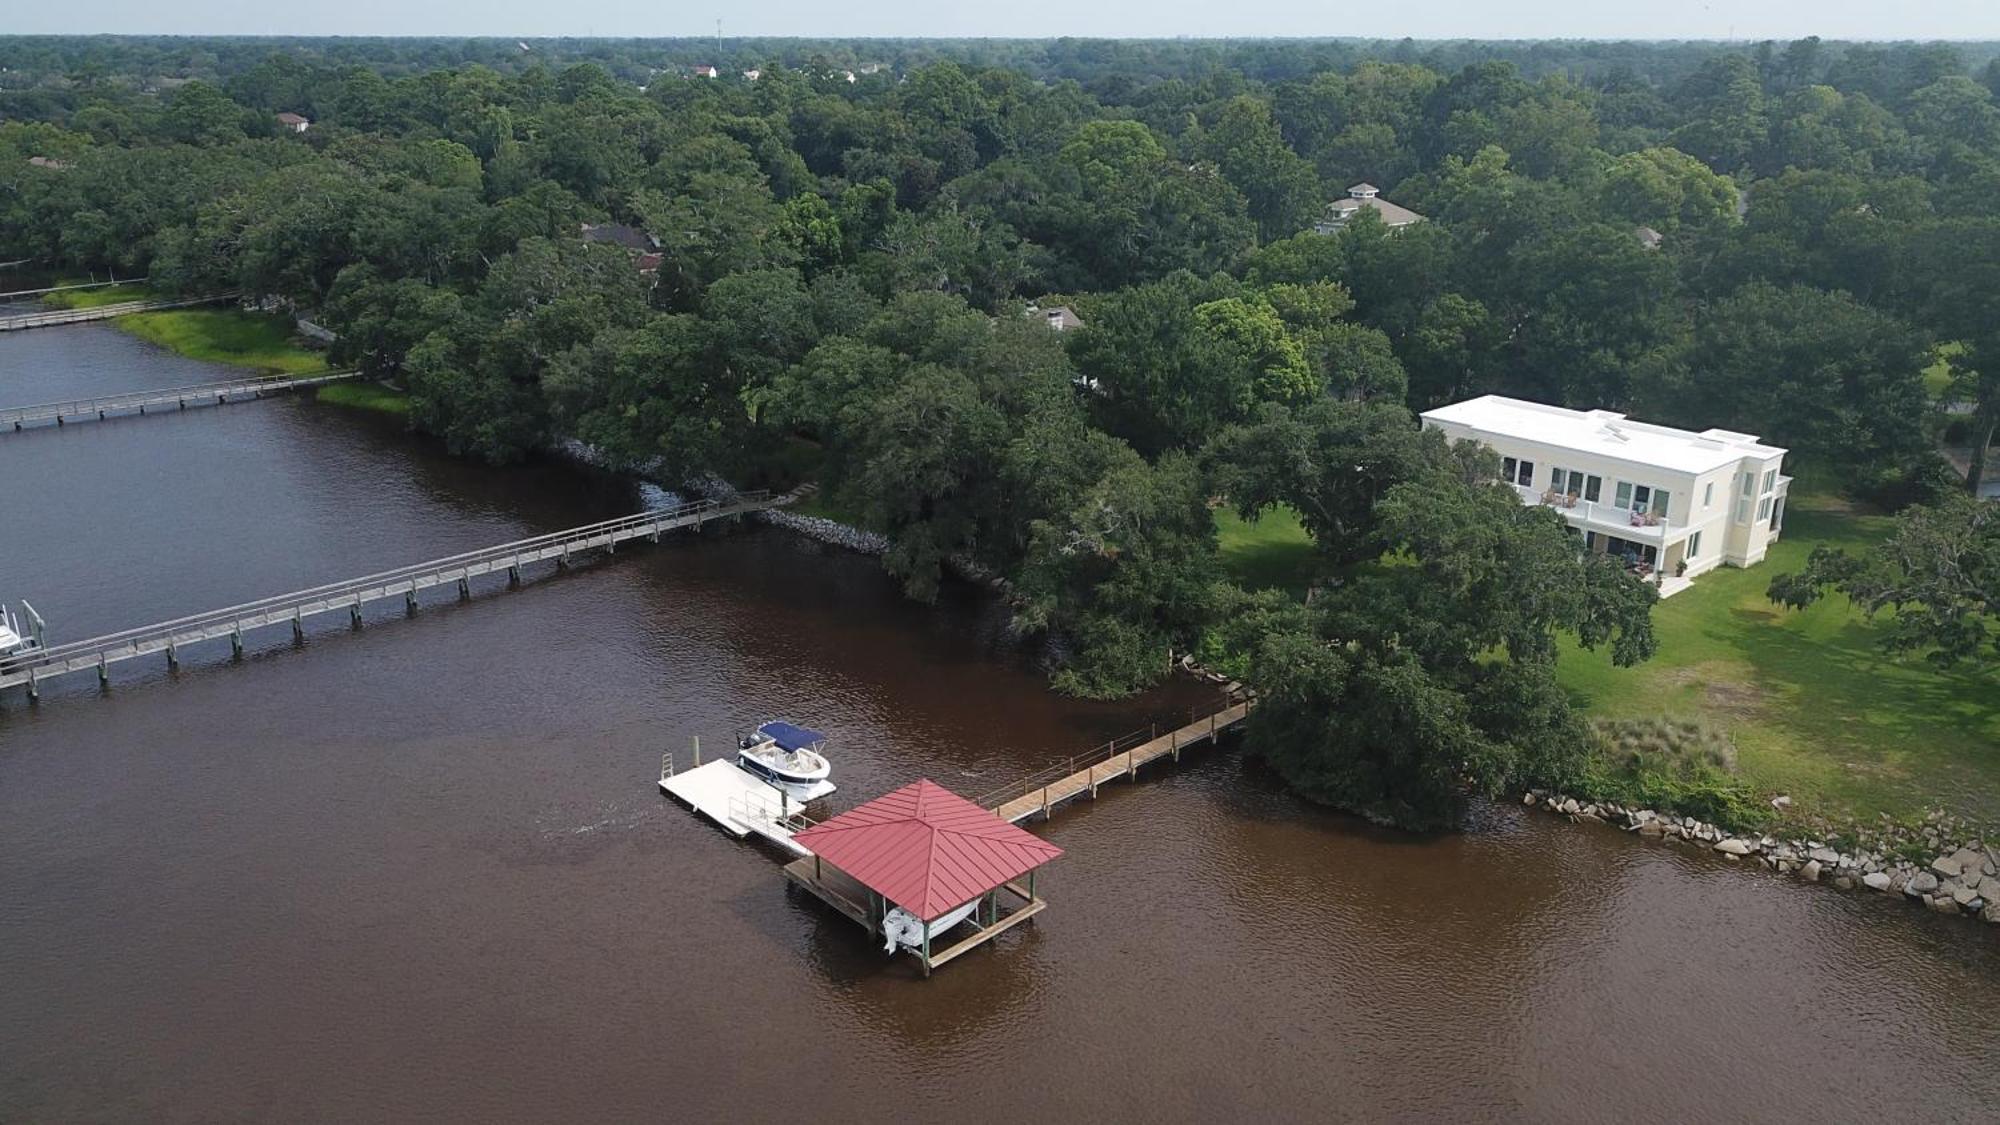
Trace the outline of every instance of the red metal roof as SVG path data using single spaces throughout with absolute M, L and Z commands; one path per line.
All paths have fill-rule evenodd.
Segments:
M 930 921 L 1062 854 L 1062 850 L 1004 821 L 996 815 L 925 778 L 798 833 L 795 840 L 917 918 Z

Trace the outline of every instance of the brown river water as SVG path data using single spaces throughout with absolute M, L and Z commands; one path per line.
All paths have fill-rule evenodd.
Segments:
M 188 654 L 176 675 L 149 661 L 124 666 L 104 696 L 89 675 L 58 682 L 31 708 L 16 688 L 0 699 L 0 1121 L 594 1120 L 1955 1121 L 2000 1120 L 2000 940 L 1976 924 L 1750 872 L 1715 858 L 1495 805 L 1462 835 L 1409 838 L 1299 803 L 1234 750 L 1206 753 L 1032 827 L 1069 852 L 1042 874 L 1047 912 L 927 980 L 781 878 L 777 854 L 730 838 L 659 795 L 659 753 L 784 715 L 833 734 L 839 807 L 925 775 L 970 795 L 1204 700 L 1192 684 L 1113 706 L 1053 697 L 992 606 L 960 591 L 934 609 L 906 603 L 871 562 L 752 529 L 680 539 L 454 605 L 442 591 L 413 617 L 379 606 L 359 633 L 327 617 L 300 648 L 274 629 L 233 666 L 225 643 Z M 0 436 L 0 599 L 33 601 L 67 640 L 608 517 L 639 504 L 631 486 L 555 465 L 496 470 L 446 457 L 393 422 L 294 398 Z M 0 403 L 19 403 L 227 376 L 94 325 L 0 335 Z

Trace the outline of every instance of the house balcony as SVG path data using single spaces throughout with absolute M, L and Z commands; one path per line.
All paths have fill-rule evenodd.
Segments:
M 1618 508 L 1607 502 L 1586 500 L 1581 497 L 1515 485 L 1514 489 L 1524 505 L 1552 507 L 1575 528 L 1619 536 L 1628 540 L 1663 546 L 1671 527 L 1668 518 Z

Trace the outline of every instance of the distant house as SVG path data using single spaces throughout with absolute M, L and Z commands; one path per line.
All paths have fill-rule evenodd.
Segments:
M 638 228 L 618 223 L 591 224 L 585 223 L 580 227 L 583 240 L 587 242 L 619 246 L 632 256 L 636 269 L 642 274 L 651 275 L 656 274 L 665 257 L 659 251 L 660 244 L 657 238 Z
M 690 73 L 693 77 L 714 79 L 718 77 L 719 73 L 718 69 L 711 65 L 697 65 L 692 68 Z
M 277 122 L 287 131 L 294 134 L 302 134 L 308 131 L 311 126 L 310 120 L 302 115 L 287 111 L 276 115 Z
M 1330 235 L 1339 232 L 1356 214 L 1365 209 L 1373 210 L 1380 216 L 1385 226 L 1396 229 L 1425 221 L 1425 217 L 1380 197 L 1380 188 L 1365 182 L 1349 187 L 1347 198 L 1336 200 L 1326 206 L 1324 217 L 1313 227 L 1317 233 Z
M 637 253 L 656 251 L 659 247 L 659 240 L 646 232 L 628 225 L 616 223 L 590 224 L 582 223 L 580 229 L 585 242 L 613 244 Z
M 762 75 L 762 70 L 753 68 L 742 71 L 742 77 L 749 81 L 756 81 L 760 79 Z
M 858 73 L 863 76 L 872 75 L 888 69 L 888 64 L 877 62 L 860 64 L 857 68 Z
M 1037 312 L 1044 317 L 1050 329 L 1056 331 L 1064 331 L 1081 327 L 1083 323 L 1073 310 L 1066 306 L 1057 306 L 1045 309 L 1031 309 L 1031 314 Z
M 61 170 L 69 167 L 68 162 L 44 156 L 37 155 L 27 158 L 27 162 L 30 166 L 52 170 Z
M 1650 250 L 1659 250 L 1664 241 L 1664 234 L 1649 226 L 1639 226 L 1633 233 L 1643 248 Z

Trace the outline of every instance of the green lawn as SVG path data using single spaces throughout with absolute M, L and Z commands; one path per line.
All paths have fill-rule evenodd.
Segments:
M 1933 400 L 1944 396 L 1954 375 L 1953 360 L 1964 353 L 1964 344 L 1956 340 L 1938 345 L 1933 352 L 1934 361 L 1923 371 L 1923 380 L 1927 392 Z
M 1764 797 L 1790 793 L 1805 812 L 1905 816 L 1940 803 L 1983 820 L 2000 820 L 2000 676 L 1937 672 L 1918 659 L 1889 659 L 1876 645 L 1879 633 L 1838 594 L 1803 612 L 1781 610 L 1763 596 L 1773 574 L 1798 568 L 1815 544 L 1860 548 L 1887 533 L 1887 518 L 1854 514 L 1828 498 L 1794 495 L 1788 505 L 1785 535 L 1763 564 L 1746 570 L 1722 568 L 1699 577 L 1692 588 L 1660 604 L 1653 615 L 1661 646 L 1653 660 L 1632 669 L 1614 668 L 1606 654 L 1565 647 L 1558 676 L 1593 715 L 1617 718 L 1664 716 L 1701 719 L 1728 732 L 1738 746 L 1740 775 Z
M 1919 659 L 1890 659 L 1877 646 L 1879 631 L 1837 594 L 1806 611 L 1783 611 L 1764 597 L 1772 575 L 1799 568 L 1815 544 L 1861 549 L 1888 533 L 1889 518 L 1855 513 L 1838 500 L 1797 492 L 1787 506 L 1785 534 L 1763 563 L 1748 570 L 1724 567 L 1700 576 L 1692 588 L 1658 604 L 1653 617 L 1661 646 L 1653 660 L 1631 669 L 1615 668 L 1604 651 L 1588 652 L 1566 641 L 1557 676 L 1589 714 L 1606 718 L 1668 717 L 1701 720 L 1726 732 L 1737 746 L 1740 775 L 1763 799 L 1789 793 L 1803 813 L 1904 816 L 1941 804 L 1981 820 L 2000 822 L 2000 676 L 1937 672 Z M 1250 524 L 1220 509 L 1216 516 L 1226 572 L 1247 586 L 1304 589 L 1313 547 L 1293 512 L 1281 510 Z
M 320 386 L 316 393 L 316 401 L 340 406 L 406 416 L 411 410 L 409 398 L 406 393 L 376 382 L 364 381 L 349 381 Z
M 301 374 L 326 370 L 325 355 L 294 343 L 291 323 L 285 317 L 246 312 L 234 309 L 188 309 L 131 314 L 112 321 L 120 329 L 191 358 L 250 368 L 273 373 Z
M 47 294 L 43 296 L 42 303 L 51 307 L 69 309 L 94 308 L 123 302 L 150 299 L 158 295 L 147 286 L 140 284 L 121 284 L 97 288 Z M 73 284 L 77 282 L 69 281 L 58 284 Z
M 1256 521 L 1245 521 L 1228 507 L 1216 508 L 1215 518 L 1224 573 L 1247 589 L 1282 588 L 1302 597 L 1314 570 L 1315 547 L 1294 510 L 1282 505 L 1264 512 Z
M 847 507 L 834 500 L 824 488 L 788 506 L 786 510 L 798 515 L 826 519 L 853 527 L 867 529 L 867 523 L 859 511 Z

